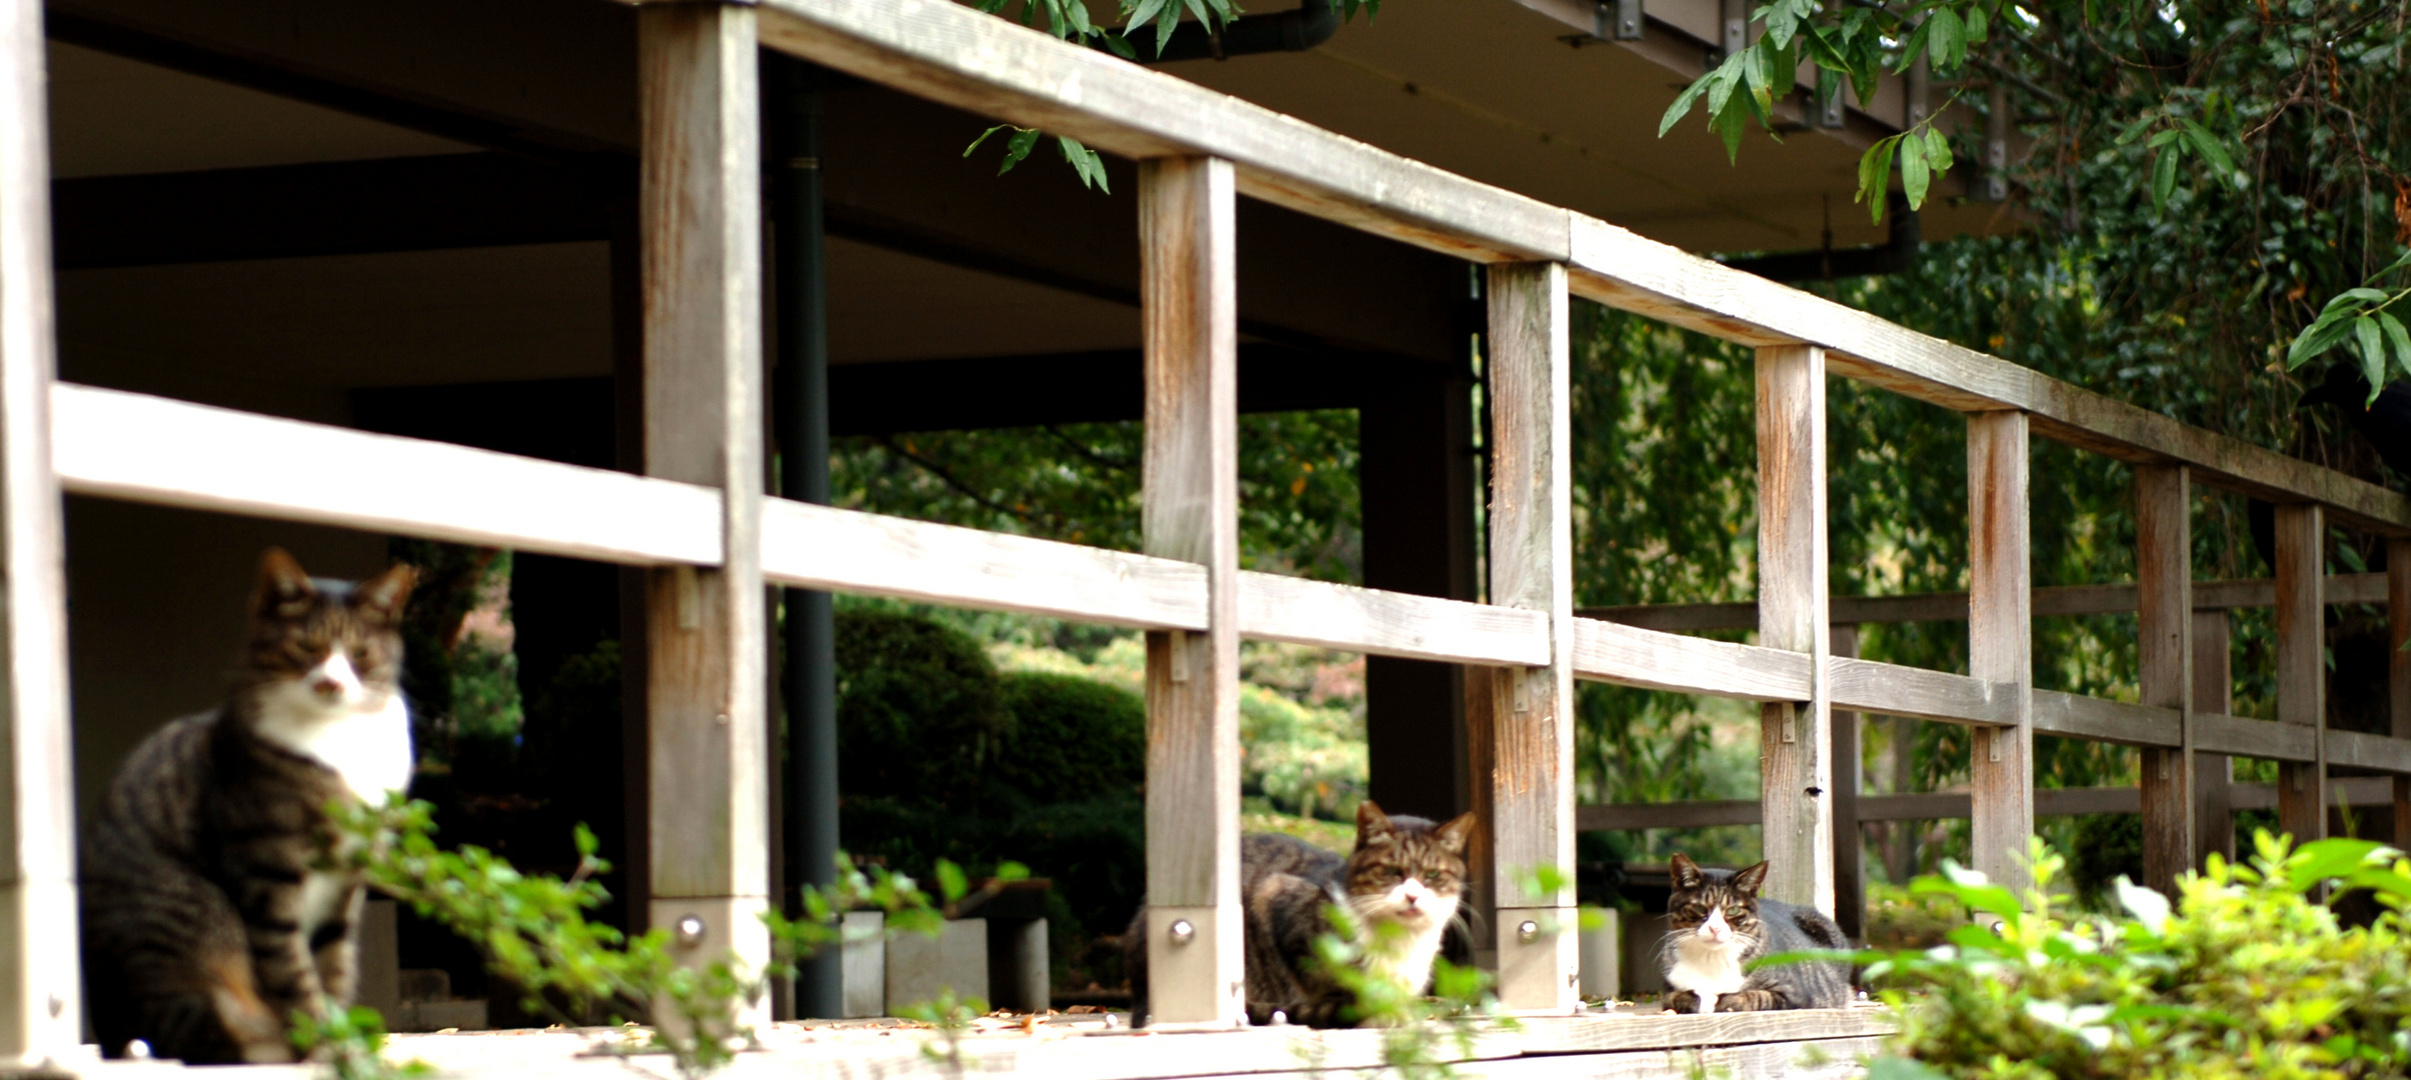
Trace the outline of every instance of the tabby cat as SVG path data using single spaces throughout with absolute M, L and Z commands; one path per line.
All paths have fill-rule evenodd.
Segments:
M 1770 865 L 1763 861 L 1741 871 L 1701 868 L 1679 852 L 1671 858 L 1673 890 L 1668 905 L 1670 930 L 1660 946 L 1659 961 L 1668 989 L 1665 1005 L 1671 1011 L 1707 1013 L 1843 1007 L 1851 998 L 1850 965 L 1837 961 L 1806 961 L 1746 971 L 1747 965 L 1760 957 L 1807 950 L 1845 950 L 1850 947 L 1835 921 L 1815 909 L 1757 897 Z
M 294 1058 L 286 1023 L 295 1011 L 322 1016 L 327 1004 L 348 1005 L 355 991 L 356 925 L 364 890 L 357 876 L 323 868 L 333 835 L 324 810 L 339 798 L 378 802 L 405 788 L 414 769 L 407 711 L 397 685 L 402 656 L 397 627 L 416 573 L 401 564 L 356 585 L 309 577 L 289 554 L 273 547 L 263 555 L 251 608 L 251 636 L 229 699 L 217 710 L 173 721 L 138 746 L 114 778 L 87 833 L 81 868 L 82 949 L 90 1018 L 106 1054 L 119 1057 L 138 1038 L 156 1055 L 196 1063 L 281 1062 Z
M 1368 969 L 1416 992 L 1425 988 L 1445 933 L 1457 915 L 1465 872 L 1464 851 L 1474 821 L 1469 813 L 1440 826 L 1420 817 L 1386 814 L 1370 799 L 1358 806 L 1356 848 L 1345 858 L 1288 835 L 1249 834 L 1241 842 L 1241 894 L 1244 922 L 1245 1008 L 1252 1024 L 1275 1023 L 1275 1016 L 1319 1028 L 1353 1024 L 1353 1000 L 1346 990 L 1311 968 L 1314 939 L 1331 930 L 1325 907 L 1342 903 L 1358 918 Z M 1144 910 L 1126 937 L 1135 1026 L 1149 1019 Z M 1398 928 L 1383 933 L 1381 923 Z

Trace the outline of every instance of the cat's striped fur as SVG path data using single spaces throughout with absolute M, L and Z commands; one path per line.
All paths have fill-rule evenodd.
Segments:
M 122 1056 L 130 1039 L 141 1039 L 156 1056 L 194 1063 L 278 1062 L 295 1057 L 286 1026 L 295 1011 L 321 1016 L 327 1003 L 347 1005 L 355 992 L 355 925 L 363 892 L 358 877 L 326 869 L 333 836 L 324 809 L 342 797 L 378 802 L 407 785 L 412 765 L 407 716 L 398 687 L 402 647 L 397 629 L 415 573 L 400 565 L 357 585 L 310 579 L 288 553 L 272 548 L 262 558 L 248 647 L 229 700 L 215 711 L 176 720 L 143 742 L 120 768 L 86 834 L 80 877 L 83 956 L 89 1015 L 105 1053 Z
M 1748 970 L 1748 965 L 1762 957 L 1804 951 L 1839 951 L 1851 948 L 1835 921 L 1815 908 L 1759 898 L 1770 865 L 1763 861 L 1740 871 L 1701 868 L 1680 852 L 1671 858 L 1672 889 L 1668 909 L 1670 931 L 1661 943 L 1659 962 L 1669 990 L 1663 1002 L 1671 1011 L 1705 1013 L 1844 1007 L 1852 995 L 1850 964 L 1833 960 L 1812 960 Z

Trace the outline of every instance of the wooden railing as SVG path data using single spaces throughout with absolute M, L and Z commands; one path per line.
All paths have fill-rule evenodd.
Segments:
M 2320 707 L 2317 542 L 2327 518 L 2394 536 L 2388 594 L 2399 643 L 2411 600 L 2411 500 L 2370 484 L 2168 419 L 1515 194 L 1450 174 L 943 0 L 803 0 L 641 6 L 646 475 L 629 476 L 51 382 L 40 43 L 35 0 L 0 3 L 0 421 L 10 730 L 0 846 L 0 1056 L 65 1056 L 79 1038 L 73 956 L 54 928 L 74 925 L 58 497 L 63 490 L 648 566 L 651 920 L 703 919 L 698 958 L 768 948 L 753 915 L 768 902 L 764 584 L 791 584 L 1107 622 L 1148 631 L 1148 948 L 1159 1023 L 1225 1027 L 1239 1018 L 1237 640 L 1243 635 L 1470 665 L 1469 739 L 1484 830 L 1473 884 L 1496 937 L 1481 949 L 1512 1009 L 1563 1012 L 1576 1002 L 1571 888 L 1528 892 L 1523 868 L 1572 862 L 1574 678 L 1763 701 L 1764 826 L 1776 897 L 1835 904 L 1833 708 L 1922 716 L 1979 727 L 1969 803 L 1979 868 L 2014 883 L 2036 809 L 2027 747 L 2037 730 L 2139 743 L 2167 755 L 2222 749 L 2293 761 L 2276 797 L 2289 829 L 2319 832 L 2328 763 L 2403 770 L 2411 742 L 2324 734 Z M 1147 402 L 1143 556 L 793 504 L 762 495 L 756 43 L 937 101 L 1139 159 Z M 1237 572 L 1235 202 L 1241 194 L 1488 266 L 1493 420 L 1488 605 L 1463 603 Z M 1576 616 L 1571 573 L 1569 301 L 1577 295 L 1759 348 L 1760 555 L 1754 647 Z M 1968 413 L 1971 505 L 1970 676 L 1834 658 L 1826 576 L 1824 394 L 1829 371 Z M 2038 594 L 2029 588 L 2025 462 L 2030 431 L 2136 463 L 2143 488 L 2143 706 L 2034 693 L 2026 642 Z M 2232 720 L 2192 701 L 2184 494 L 2195 480 L 2279 501 L 2278 627 L 2283 724 Z M 2192 833 L 2189 770 L 2148 768 L 2138 803 L 2154 836 Z M 2183 850 L 2156 840 L 2162 885 Z M 2397 652 L 2397 703 L 2411 684 Z

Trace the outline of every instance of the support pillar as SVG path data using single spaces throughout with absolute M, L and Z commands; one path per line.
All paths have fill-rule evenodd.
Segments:
M 49 213 L 49 160 L 43 8 L 36 0 L 0 1 L 0 580 L 7 584 L 0 602 L 0 795 L 0 1066 L 35 1066 L 76 1056 L 82 1036 L 74 827 L 61 493 L 50 463 L 50 389 L 56 366 Z
M 1827 662 L 1831 655 L 1825 485 L 1825 354 L 1815 346 L 1771 346 L 1758 349 L 1756 404 L 1759 469 L 1759 644 L 1810 655 L 1811 697 L 1808 702 L 1770 702 L 1762 705 L 1762 855 L 1772 863 L 1762 896 L 1832 912 L 1835 908 L 1832 729 Z
M 723 493 L 725 554 L 719 568 L 670 567 L 653 570 L 647 584 L 650 924 L 700 929 L 699 939 L 679 951 L 681 962 L 699 965 L 730 957 L 758 971 L 769 956 L 768 934 L 758 917 L 770 900 L 765 590 L 757 553 L 763 481 L 760 215 L 756 22 L 750 6 L 658 3 L 639 10 L 645 465 L 647 475 L 711 486 Z M 757 1005 L 745 1021 L 768 1019 Z
M 2189 469 L 2184 466 L 2139 465 L 2135 469 L 2139 649 L 2138 684 L 2140 704 L 2179 710 L 2182 744 L 2176 748 L 2145 748 L 2141 753 L 2140 795 L 2143 832 L 2144 885 L 2173 898 L 2177 876 L 2192 864 L 2196 847 L 2192 763 L 2196 725 L 2192 691 L 2192 627 Z
M 1233 1027 L 1244 1019 L 1239 864 L 1237 409 L 1235 175 L 1229 161 L 1202 158 L 1164 158 L 1141 162 L 1139 203 L 1146 389 L 1142 524 L 1146 554 L 1206 565 L 1209 584 L 1208 631 L 1150 631 L 1147 648 L 1148 755 L 1146 792 L 1148 989 L 1153 1025 L 1171 1028 Z
M 1564 266 L 1548 263 L 1492 265 L 1488 272 L 1492 435 L 1489 569 L 1491 603 L 1549 613 L 1552 630 L 1553 658 L 1548 667 L 1490 671 L 1477 729 L 1489 738 L 1489 851 L 1497 908 L 1493 922 L 1501 1005 L 1527 1013 L 1568 1013 L 1578 1006 L 1578 943 L 1572 875 L 1574 852 L 1572 607 L 1570 493 L 1570 314 Z M 1565 872 L 1565 887 L 1540 893 L 1530 889 L 1529 872 L 1545 864 Z
M 2021 894 L 2031 883 L 2027 858 L 2034 827 L 2031 706 L 2031 578 L 2029 548 L 2029 421 L 2022 411 L 1970 413 L 1967 481 L 1970 501 L 1970 676 L 1998 685 L 2011 699 L 2014 725 L 1975 727 L 1971 745 L 1972 863 L 1993 881 Z
M 2387 542 L 2389 641 L 2389 673 L 2391 732 L 2395 739 L 2411 739 L 2411 540 L 2390 537 Z M 2393 779 L 2393 846 L 2399 849 L 2411 848 L 2411 776 L 2396 775 Z
M 2324 838 L 2327 818 L 2324 735 L 2326 690 L 2324 580 L 2325 529 L 2322 510 L 2317 504 L 2283 504 L 2275 508 L 2276 565 L 2274 569 L 2278 721 L 2309 727 L 2314 731 L 2315 760 L 2307 763 L 2281 762 L 2278 770 L 2279 829 L 2301 844 Z

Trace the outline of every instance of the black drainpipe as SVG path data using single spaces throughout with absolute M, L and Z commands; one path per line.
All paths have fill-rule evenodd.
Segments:
M 777 341 L 772 410 L 779 457 L 778 484 L 781 497 L 820 505 L 829 502 L 829 438 L 823 202 L 819 155 L 822 101 L 831 75 L 814 65 L 764 49 L 762 56 L 769 202 L 773 231 Z M 828 592 L 782 589 L 780 697 L 785 706 L 785 774 L 783 778 L 781 904 L 789 915 L 799 915 L 797 886 L 833 884 L 839 840 L 832 606 Z M 797 1018 L 837 1018 L 843 1011 L 840 957 L 835 949 L 798 962 L 791 1010 Z
M 1301 7 L 1293 11 L 1243 16 L 1228 23 L 1217 33 L 1209 33 L 1200 21 L 1184 21 L 1177 25 L 1160 56 L 1156 51 L 1157 36 L 1154 24 L 1136 30 L 1126 38 L 1140 62 L 1149 63 L 1211 58 L 1221 59 L 1250 54 L 1305 51 L 1321 45 L 1335 35 L 1343 21 L 1336 0 L 1303 0 Z

